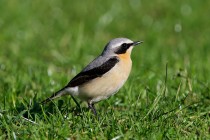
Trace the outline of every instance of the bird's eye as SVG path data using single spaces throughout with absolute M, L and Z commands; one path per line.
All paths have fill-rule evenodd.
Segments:
M 119 54 L 123 54 L 126 53 L 127 49 L 131 46 L 129 44 L 125 43 L 121 44 L 121 45 L 117 50 L 115 53 Z
M 128 45 L 125 43 L 124 42 L 121 46 L 125 48 L 127 48 Z

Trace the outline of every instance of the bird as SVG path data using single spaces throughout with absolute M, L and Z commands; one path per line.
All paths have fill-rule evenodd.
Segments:
M 102 53 L 91 62 L 79 73 L 65 86 L 61 89 L 56 92 L 51 96 L 45 100 L 41 102 L 43 104 L 53 100 L 54 99 L 60 97 L 64 95 L 71 95 L 75 101 L 74 97 L 78 97 L 81 100 L 86 102 L 90 110 L 97 116 L 97 112 L 94 105 L 99 101 L 107 99 L 111 96 L 118 92 L 119 90 L 124 84 L 127 80 L 130 74 L 132 66 L 131 53 L 133 48 L 138 45 L 144 41 L 133 41 L 127 38 L 115 38 L 110 41 L 106 44 Z

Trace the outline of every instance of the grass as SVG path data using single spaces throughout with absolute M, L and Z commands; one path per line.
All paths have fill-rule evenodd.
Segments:
M 62 1 L 58 0 L 48 1 L 12 1 L 0 0 L 0 7 L 0 121 L 0 139 L 120 139 L 210 139 L 210 133 L 210 49 L 209 45 L 210 23 L 208 17 L 210 2 L 206 0 L 204 1 L 191 0 L 172 2 L 164 0 L 156 1 L 137 0 L 117 1 L 108 0 L 103 2 L 97 1 Z M 82 108 L 79 112 L 76 105 L 70 97 L 65 97 L 41 107 L 38 103 L 62 87 L 77 73 L 96 56 L 100 54 L 105 44 L 111 39 L 117 37 L 127 37 L 133 40 L 143 40 L 144 42 L 141 46 L 134 49 L 132 54 L 133 66 L 132 72 L 125 86 L 114 96 L 97 104 L 96 107 L 100 116 L 100 120 L 96 119 L 92 113 L 87 109 L 85 103 L 81 104 Z

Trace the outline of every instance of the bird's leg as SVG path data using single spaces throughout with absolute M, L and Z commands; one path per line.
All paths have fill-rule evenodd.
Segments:
M 95 116 L 97 116 L 97 112 L 94 106 L 94 104 L 88 103 L 88 107 L 92 110 Z
M 80 106 L 80 105 L 75 98 L 71 95 L 72 98 L 76 104 L 79 109 L 81 109 Z

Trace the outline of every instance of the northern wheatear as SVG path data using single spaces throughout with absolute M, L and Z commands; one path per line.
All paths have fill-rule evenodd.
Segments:
M 88 107 L 92 110 L 95 115 L 97 114 L 94 104 L 100 101 L 108 98 L 112 95 L 116 93 L 122 87 L 126 81 L 130 73 L 132 65 L 132 62 L 130 57 L 133 47 L 143 42 L 141 41 L 132 41 L 126 38 L 117 38 L 110 41 L 105 47 L 101 55 L 96 58 L 90 63 L 78 74 L 63 88 L 55 93 L 50 97 L 43 101 L 42 103 L 45 103 L 54 99 L 61 96 L 69 94 L 72 96 L 76 96 L 82 100 L 88 102 Z

